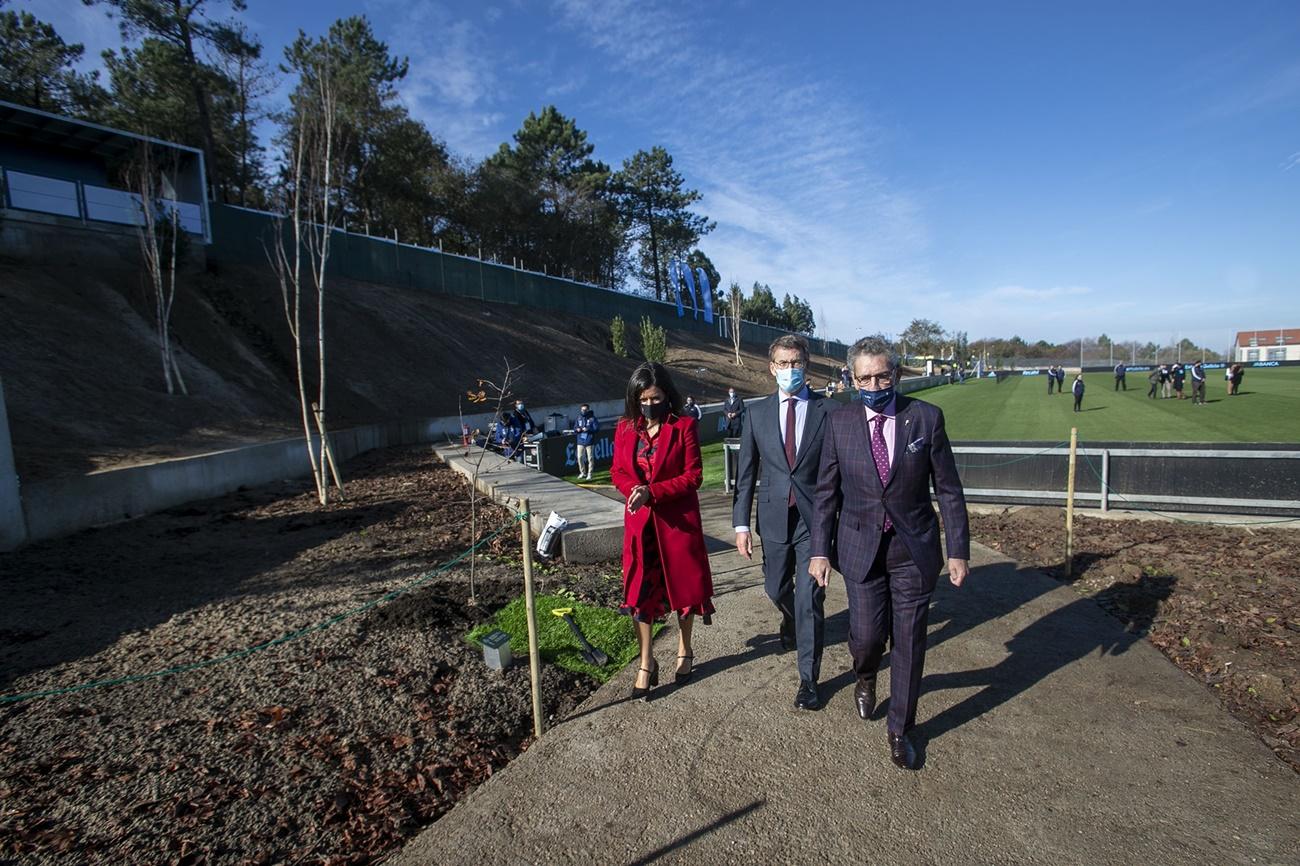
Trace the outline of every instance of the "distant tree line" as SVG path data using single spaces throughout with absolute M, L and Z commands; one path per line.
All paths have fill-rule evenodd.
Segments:
M 54 29 L 27 12 L 0 10 L 0 98 L 48 111 L 73 116 L 195 147 L 204 153 L 213 200 L 265 209 L 282 209 L 292 173 L 287 157 L 297 136 L 295 102 L 304 91 L 304 71 L 323 58 L 337 71 L 341 147 L 337 207 L 346 228 L 484 258 L 616 288 L 630 287 L 662 299 L 669 296 L 669 262 L 676 258 L 704 271 L 716 291 L 722 278 L 698 243 L 716 224 L 693 209 L 701 197 L 674 167 L 672 155 L 660 145 L 638 151 L 616 168 L 596 158 L 586 131 L 552 104 L 528 115 L 510 140 L 480 162 L 456 156 L 400 103 L 397 87 L 408 73 L 408 60 L 394 56 L 363 16 L 338 19 L 318 38 L 301 32 L 277 65 L 266 60 L 260 40 L 245 24 L 245 0 L 219 7 L 230 18 L 219 18 L 210 0 L 83 0 L 106 10 L 119 24 L 123 45 L 103 53 L 105 75 L 75 71 L 85 46 L 65 43 Z M 812 310 L 795 296 L 777 306 L 769 288 L 756 285 L 747 309 L 761 321 L 811 334 Z M 268 102 L 282 75 L 291 77 L 290 104 L 276 107 Z M 268 146 L 259 141 L 256 128 L 269 118 L 278 132 Z

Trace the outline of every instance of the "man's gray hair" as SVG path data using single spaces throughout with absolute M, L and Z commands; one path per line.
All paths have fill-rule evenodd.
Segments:
M 879 336 L 874 335 L 859 339 L 848 350 L 847 359 L 850 375 L 856 375 L 855 360 L 861 356 L 881 356 L 886 357 L 890 370 L 897 370 L 901 365 L 901 357 L 890 342 Z

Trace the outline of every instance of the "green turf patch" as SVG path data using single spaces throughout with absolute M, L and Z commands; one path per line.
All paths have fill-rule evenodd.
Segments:
M 1089 373 L 1084 376 L 1086 388 L 1082 412 L 1072 412 L 1071 375 L 1066 381 L 1066 394 L 1046 394 L 1046 376 L 1011 376 L 999 384 L 987 379 L 927 389 L 916 396 L 943 409 L 950 439 L 958 441 L 993 440 L 1068 442 L 1071 426 L 1078 426 L 1080 441 L 1223 443 L 1234 442 L 1299 442 L 1300 434 L 1300 367 L 1284 368 L 1247 368 L 1240 395 L 1226 396 L 1222 370 L 1207 370 L 1207 405 L 1198 407 L 1192 404 L 1190 375 L 1186 384 L 1187 399 L 1148 399 L 1146 372 L 1130 372 L 1127 377 L 1129 390 L 1116 392 L 1112 373 Z
M 571 671 L 588 674 L 603 684 L 638 655 L 638 645 L 631 617 L 610 610 L 582 604 L 567 595 L 547 594 L 535 597 L 540 655 L 543 660 Z M 517 663 L 528 664 L 528 642 L 525 599 L 521 596 L 500 610 L 490 622 L 477 626 L 465 635 L 468 640 L 481 647 L 481 638 L 495 628 L 510 634 L 510 646 Z M 555 608 L 573 608 L 572 615 L 591 644 L 606 653 L 610 659 L 609 665 L 599 668 L 582 660 L 578 642 L 563 619 L 552 614 Z M 656 624 L 655 632 L 662 628 L 662 624 Z
M 722 440 L 701 446 L 701 454 L 703 466 L 703 472 L 702 491 L 722 489 L 724 480 L 723 447 Z M 593 472 L 591 482 L 580 481 L 577 474 L 564 476 L 564 480 L 577 484 L 611 485 L 610 472 L 608 468 Z

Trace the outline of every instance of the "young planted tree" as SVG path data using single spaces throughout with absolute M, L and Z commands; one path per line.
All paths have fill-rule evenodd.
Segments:
M 148 142 L 142 142 L 127 172 L 138 199 L 139 215 L 137 232 L 147 280 L 155 309 L 155 323 L 166 391 L 172 396 L 178 388 L 182 394 L 189 394 L 175 357 L 170 331 L 170 320 L 177 289 L 177 261 L 182 251 L 181 231 L 175 193 L 178 170 L 174 156 L 165 156 L 161 165 L 154 159 L 153 146 Z
M 640 330 L 643 356 L 648 361 L 662 363 L 666 361 L 667 342 L 665 329 L 661 326 L 655 325 L 648 316 L 642 316 Z
M 302 35 L 285 53 L 300 78 L 292 97 L 282 140 L 285 145 L 286 175 L 281 193 L 285 215 L 279 222 L 274 247 L 269 252 L 281 289 L 284 312 L 294 346 L 294 361 L 305 442 L 320 504 L 329 503 L 326 351 L 325 304 L 331 236 L 339 220 L 340 87 L 340 65 L 331 45 L 325 40 L 315 42 Z M 314 298 L 317 399 L 308 400 L 307 381 L 302 309 L 304 294 Z M 320 453 L 316 453 L 315 435 L 320 436 Z
M 738 282 L 732 281 L 729 288 L 728 303 L 730 314 L 731 336 L 734 352 L 734 364 L 738 367 L 744 367 L 740 352 L 741 338 L 741 316 L 745 300 L 740 286 Z
M 478 503 L 480 498 L 478 483 L 484 459 L 491 445 L 491 426 L 489 425 L 481 445 L 471 440 L 470 446 L 476 455 L 469 483 L 471 546 L 469 575 L 470 581 L 470 604 L 477 604 L 476 589 L 476 569 L 477 551 L 473 546 L 479 543 L 478 516 Z M 513 399 L 512 385 L 521 367 L 513 366 L 508 359 L 503 359 L 504 373 L 499 382 L 481 378 L 477 380 L 476 389 L 467 390 L 464 400 L 482 406 L 493 403 L 493 418 L 499 420 L 505 409 Z M 462 430 L 466 427 L 462 417 Z

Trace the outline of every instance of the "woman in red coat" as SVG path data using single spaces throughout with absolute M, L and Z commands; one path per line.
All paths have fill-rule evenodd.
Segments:
M 653 621 L 675 611 L 679 625 L 679 640 L 675 680 L 683 684 L 693 673 L 692 628 L 694 616 L 699 613 L 708 625 L 713 612 L 711 575 L 703 535 L 697 490 L 702 482 L 702 464 L 694 419 L 680 416 L 683 402 L 665 367 L 648 361 L 633 372 L 627 388 L 625 414 L 616 427 L 611 481 L 626 499 L 623 554 L 624 600 L 622 611 L 633 615 L 640 646 L 640 665 L 632 697 L 644 699 L 658 682 L 658 664 L 652 656 Z

